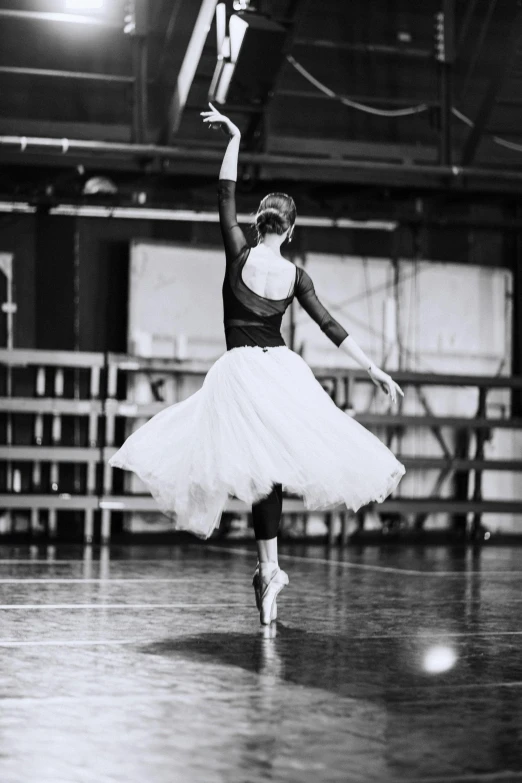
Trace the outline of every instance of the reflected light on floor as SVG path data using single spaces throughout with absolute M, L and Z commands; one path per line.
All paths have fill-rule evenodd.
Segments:
M 426 672 L 435 674 L 447 671 L 455 665 L 457 658 L 455 651 L 450 647 L 443 645 L 437 645 L 429 648 L 425 653 L 423 659 L 423 667 Z

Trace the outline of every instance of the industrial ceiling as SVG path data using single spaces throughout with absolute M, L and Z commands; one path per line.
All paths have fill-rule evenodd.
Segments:
M 278 45 L 280 60 L 264 99 L 249 100 L 248 88 L 240 101 L 226 102 L 223 107 L 243 129 L 243 180 L 289 180 L 314 183 L 354 183 L 392 187 L 463 188 L 520 192 L 522 184 L 522 6 L 515 0 L 371 0 L 268 0 L 227 2 L 226 14 L 256 13 L 275 22 L 285 32 Z M 62 175 L 80 165 L 97 172 L 137 172 L 155 178 L 215 175 L 225 141 L 201 123 L 199 112 L 205 109 L 218 55 L 215 0 L 14 0 L 0 0 L 0 153 L 2 193 L 50 168 Z M 247 87 L 273 66 L 276 52 L 251 39 L 242 44 L 250 48 Z M 137 27 L 128 26 L 133 10 Z

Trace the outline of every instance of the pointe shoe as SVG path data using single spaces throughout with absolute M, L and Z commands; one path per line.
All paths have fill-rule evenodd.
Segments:
M 260 577 L 259 562 L 253 576 L 252 583 L 254 588 L 255 594 L 256 606 L 259 612 L 261 601 L 261 590 Z
M 255 570 L 252 582 L 254 586 L 254 590 L 256 597 L 256 603 L 257 611 L 260 612 L 261 610 L 261 578 L 259 574 L 259 564 Z M 272 610 L 270 614 L 270 622 L 273 623 L 277 618 L 277 601 L 274 597 L 274 602 L 272 605 Z
M 264 574 L 262 570 L 259 571 L 259 601 L 260 621 L 262 625 L 269 625 L 277 616 L 277 611 L 276 598 L 279 593 L 289 582 L 288 575 L 277 566 Z
M 258 564 L 254 573 L 252 582 L 254 589 L 255 593 L 256 605 L 258 611 L 261 611 L 261 579 L 260 575 L 259 564 Z M 270 618 L 270 622 L 276 621 L 277 617 L 277 603 L 276 598 L 274 598 Z

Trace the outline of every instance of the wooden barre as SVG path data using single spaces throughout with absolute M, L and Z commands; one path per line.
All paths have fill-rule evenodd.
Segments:
M 399 384 L 457 386 L 522 389 L 522 376 L 504 376 L 450 375 L 435 373 L 419 373 L 407 371 L 389 370 L 393 377 Z M 206 374 L 213 363 L 194 360 L 181 360 L 137 357 L 129 355 L 108 353 L 108 366 L 121 370 L 136 372 L 145 371 L 169 372 L 186 375 L 193 374 L 197 375 Z M 322 380 L 351 378 L 371 382 L 365 370 L 353 368 L 332 368 L 316 366 L 311 368 L 315 376 Z
M 14 367 L 45 366 L 92 369 L 105 367 L 105 358 L 103 353 L 94 352 L 38 350 L 28 349 L 16 349 L 12 350 L 4 349 L 0 349 L 0 364 Z
M 90 400 L 86 399 L 78 400 L 60 397 L 52 398 L 36 397 L 32 398 L 14 397 L 0 397 L 0 411 L 4 412 L 19 413 L 24 413 L 87 416 L 93 414 L 101 416 L 103 412 L 103 403 L 99 400 Z
M 97 463 L 101 461 L 100 453 L 100 449 L 96 447 L 85 447 L 39 446 L 0 446 L 0 460 L 8 460 L 26 462 L 50 462 Z
M 128 418 L 148 418 L 163 410 L 168 403 L 154 402 L 143 404 L 109 399 L 104 403 L 99 400 L 78 400 L 63 398 L 11 398 L 1 397 L 0 402 L 0 411 L 15 413 L 24 413 L 85 416 L 94 415 L 120 416 Z M 522 419 L 508 418 L 480 418 L 462 417 L 364 413 L 355 413 L 353 418 L 364 425 L 395 427 L 407 426 L 467 428 L 471 430 L 484 429 L 522 429 Z
M 56 495 L 34 494 L 0 494 L 0 508 L 21 509 L 47 509 L 70 510 L 93 510 L 99 508 L 99 498 L 94 495 L 74 495 L 66 493 L 57 493 Z
M 0 446 L 0 460 L 8 460 L 24 462 L 59 462 L 90 463 L 106 463 L 117 450 L 117 447 L 108 447 L 101 449 L 97 447 L 30 446 Z M 397 459 L 403 463 L 408 470 L 423 469 L 439 469 L 448 468 L 459 471 L 469 470 L 522 472 L 522 460 L 481 460 L 460 458 L 448 459 L 443 457 L 413 456 L 409 457 L 396 454 Z
M 475 430 L 480 429 L 496 428 L 509 429 L 522 429 L 522 419 L 508 418 L 504 419 L 439 416 L 426 416 L 361 413 L 355 415 L 354 419 L 362 424 L 366 424 L 378 426 L 406 426 L 451 427 Z
M 150 496 L 106 496 L 99 498 L 95 496 L 58 494 L 54 495 L 46 495 L 0 494 L 0 507 L 14 509 L 26 509 L 91 510 L 99 508 L 103 511 L 136 511 L 160 513 L 155 501 Z M 395 498 L 386 500 L 374 507 L 380 512 L 394 512 L 465 513 L 469 512 L 522 514 L 522 500 L 499 501 L 495 500 L 465 500 L 457 501 L 450 498 Z M 283 503 L 283 513 L 316 513 L 304 507 L 302 500 L 295 498 L 284 498 Z M 248 513 L 250 509 L 241 501 L 230 497 L 225 507 L 226 512 Z M 343 504 L 328 510 L 333 512 L 346 510 Z
M 429 511 L 433 513 L 464 513 L 468 512 L 499 513 L 517 513 L 522 514 L 522 500 L 498 501 L 494 500 L 468 501 L 456 501 L 449 498 L 394 498 L 374 506 L 380 512 L 418 512 Z M 146 496 L 106 496 L 100 500 L 100 508 L 109 510 L 153 512 L 160 512 L 153 498 Z M 315 511 L 306 509 L 302 500 L 297 498 L 283 498 L 283 513 L 327 513 L 324 511 Z M 226 512 L 248 513 L 251 509 L 240 500 L 229 498 L 225 507 Z M 346 511 L 345 504 L 341 504 L 329 510 L 333 512 Z

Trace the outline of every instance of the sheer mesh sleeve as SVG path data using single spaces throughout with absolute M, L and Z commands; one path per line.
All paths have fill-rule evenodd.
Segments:
M 304 269 L 298 267 L 298 279 L 295 294 L 298 301 L 303 308 L 318 325 L 330 340 L 338 347 L 348 335 L 348 333 L 339 322 L 337 322 L 323 305 L 317 297 L 312 279 Z
M 218 203 L 220 224 L 225 250 L 227 264 L 235 260 L 244 249 L 249 247 L 244 234 L 237 222 L 235 198 L 235 190 L 236 184 L 234 180 L 220 179 L 218 187 Z

